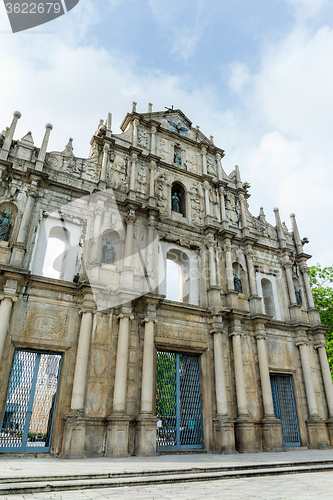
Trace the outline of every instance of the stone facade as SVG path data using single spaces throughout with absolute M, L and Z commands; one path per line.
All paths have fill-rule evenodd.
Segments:
M 200 366 L 204 449 L 210 452 L 225 453 L 282 449 L 281 421 L 275 415 L 270 375 L 287 374 L 291 376 L 301 445 L 313 448 L 333 446 L 333 390 L 325 350 L 324 332 L 310 290 L 306 263 L 310 256 L 305 253 L 293 214 L 291 218 L 292 231 L 288 230 L 275 208 L 276 227 L 268 223 L 262 210 L 257 218 L 248 209 L 249 186 L 241 181 L 238 166 L 228 176 L 222 168 L 223 152 L 178 110 L 159 112 L 137 113 L 135 102 L 121 125 L 122 134 L 111 133 L 111 115 L 100 123 L 92 138 L 89 158 L 75 158 L 71 138 L 63 152 L 46 152 L 52 126 L 48 123 L 41 148 L 36 148 L 30 131 L 19 141 L 12 140 L 20 113 L 15 112 L 13 122 L 0 136 L 0 221 L 9 213 L 10 230 L 0 243 L 0 418 L 4 411 L 14 353 L 16 349 L 61 353 L 62 359 L 50 452 L 62 457 L 149 455 L 156 453 L 156 350 L 200 355 Z M 178 289 L 170 300 L 169 261 L 178 265 Z M 56 260 L 52 242 L 57 242 L 60 256 Z M 113 251 L 107 253 L 107 240 L 112 241 Z M 54 255 L 48 265 L 47 255 Z

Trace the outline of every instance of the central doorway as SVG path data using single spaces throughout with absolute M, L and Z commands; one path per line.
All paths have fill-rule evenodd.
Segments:
M 190 449 L 203 449 L 202 405 L 200 382 L 200 365 L 199 356 L 188 355 L 164 351 L 157 351 L 157 360 L 156 414 L 158 418 L 157 427 L 157 447 L 158 451 Z
M 27 452 L 48 452 L 50 448 L 52 430 L 62 356 L 58 354 L 44 353 L 34 351 L 16 350 L 14 356 L 4 412 L 1 423 L 0 432 L 0 452 L 14 452 L 18 453 Z
M 281 420 L 281 426 L 283 446 L 301 446 L 296 410 L 291 375 L 279 374 L 271 374 L 270 376 L 273 400 L 275 416 Z

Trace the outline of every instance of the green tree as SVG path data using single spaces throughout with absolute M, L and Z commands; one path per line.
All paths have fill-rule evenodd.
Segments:
M 327 352 L 331 373 L 333 379 L 333 266 L 327 267 L 322 267 L 318 264 L 315 266 L 310 267 L 309 273 L 310 283 L 315 305 L 319 311 L 322 324 L 331 328 L 325 334 L 328 347 Z

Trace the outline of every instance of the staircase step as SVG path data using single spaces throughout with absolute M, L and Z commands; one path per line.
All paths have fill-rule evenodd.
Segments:
M 269 475 L 294 474 L 316 472 L 333 471 L 333 464 L 331 460 L 329 463 L 322 462 L 315 464 L 311 464 L 305 463 L 301 464 L 274 464 L 243 467 L 228 468 L 208 469 L 200 472 L 196 469 L 186 470 L 160 471 L 156 472 L 150 471 L 147 473 L 129 473 L 104 475 L 105 477 L 70 476 L 53 478 L 48 477 L 40 478 L 28 478 L 15 479 L 15 482 L 7 481 L 0 484 L 0 495 L 8 495 L 71 490 L 78 490 L 96 488 L 112 488 L 135 485 L 139 486 L 213 480 L 221 480 Z

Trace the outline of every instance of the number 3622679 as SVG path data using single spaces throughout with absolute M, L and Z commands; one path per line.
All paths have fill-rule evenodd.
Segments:
M 25 14 L 23 13 L 30 14 L 41 14 L 45 13 L 47 14 L 52 13 L 59 14 L 61 11 L 61 4 L 59 3 L 50 2 L 28 3 L 13 3 L 15 2 L 9 3 L 9 2 L 5 4 L 7 13 L 10 14 L 15 13 L 20 14 L 18 13 Z

